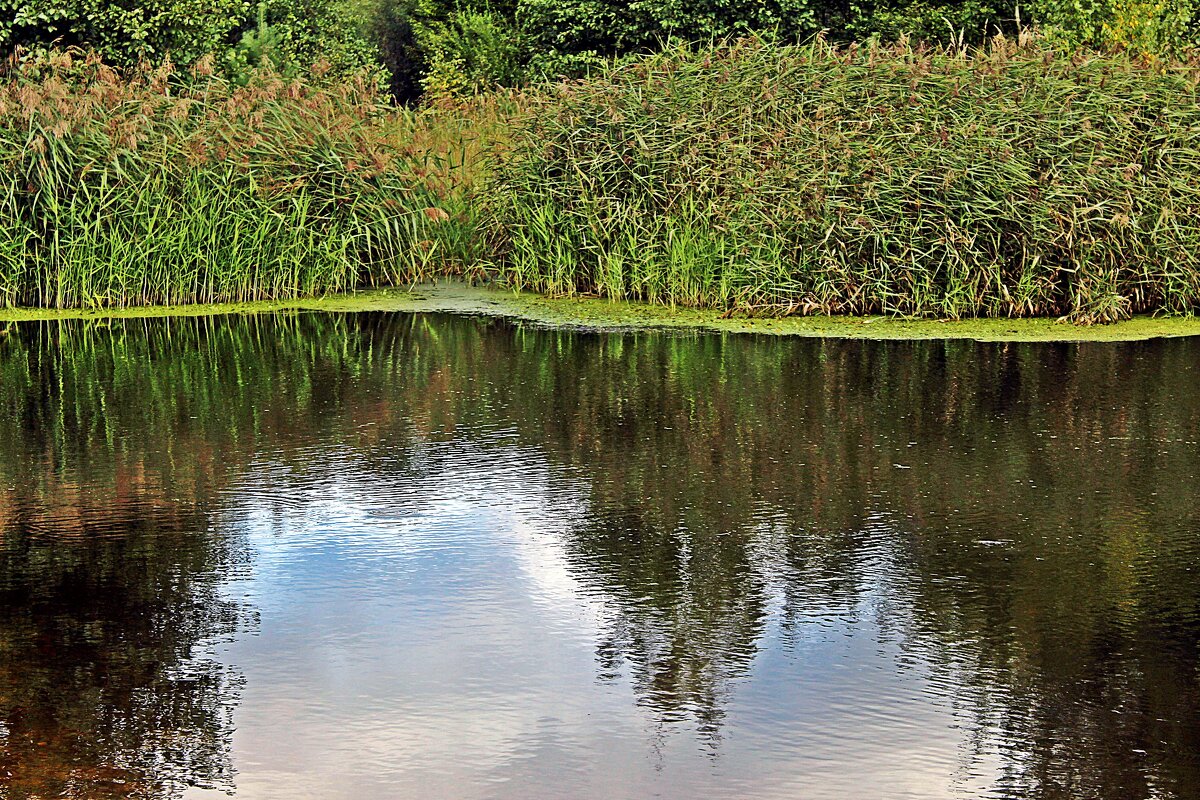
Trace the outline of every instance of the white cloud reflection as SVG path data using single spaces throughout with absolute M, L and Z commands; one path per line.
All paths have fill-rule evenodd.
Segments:
M 929 798 L 977 796 L 994 777 L 986 759 L 964 766 L 966 732 L 950 706 L 930 701 L 931 687 L 920 669 L 896 670 L 896 647 L 881 644 L 868 608 L 855 621 L 815 627 L 803 646 L 778 647 L 776 589 L 761 652 L 728 696 L 719 747 L 701 745 L 687 719 L 667 723 L 637 700 L 628 678 L 598 681 L 595 646 L 613 610 L 602 592 L 582 584 L 564 549 L 564 532 L 588 513 L 587 485 L 546 464 L 536 453 L 506 448 L 498 459 L 431 453 L 432 468 L 386 480 L 346 463 L 322 477 L 318 486 L 274 503 L 275 489 L 292 481 L 281 467 L 256 470 L 260 483 L 236 489 L 237 509 L 226 522 L 241 527 L 255 555 L 252 571 L 229 590 L 261 610 L 260 626 L 218 654 L 245 673 L 246 687 L 236 714 L 233 754 L 239 798 L 694 798 Z

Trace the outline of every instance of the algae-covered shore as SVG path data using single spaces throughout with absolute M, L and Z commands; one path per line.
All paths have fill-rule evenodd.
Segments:
M 972 339 L 980 341 L 1042 342 L 1071 341 L 1131 341 L 1165 337 L 1200 336 L 1200 318 L 1139 316 L 1122 322 L 1087 326 L 1049 319 L 1001 319 L 939 320 L 876 316 L 834 316 L 820 315 L 765 318 L 723 315 L 718 311 L 581 297 L 555 297 L 447 281 L 399 289 L 381 289 L 303 299 L 240 303 L 59 310 L 31 308 L 0 308 L 0 325 L 24 321 L 78 319 L 102 321 L 106 319 L 320 311 L 331 312 L 372 312 L 449 313 L 507 318 L 537 325 L 598 330 L 665 330 L 763 334 L 767 335 L 875 339 Z

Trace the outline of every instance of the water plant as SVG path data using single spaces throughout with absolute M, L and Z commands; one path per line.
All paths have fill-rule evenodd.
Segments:
M 1035 41 L 996 40 L 984 51 L 891 45 L 782 47 L 747 38 L 701 49 L 680 48 L 608 68 L 586 79 L 402 110 L 383 101 L 370 74 L 332 82 L 284 76 L 265 67 L 235 82 L 212 74 L 205 61 L 183 75 L 167 64 L 116 72 L 94 56 L 71 51 L 9 63 L 0 92 L 0 305 L 63 307 L 279 299 L 459 275 L 557 294 L 584 294 L 775 315 L 815 312 L 951 317 L 1064 316 L 1079 322 L 1113 321 L 1141 312 L 1193 313 L 1200 300 L 1200 64 L 1113 54 L 1064 54 Z
M 384 103 L 369 76 L 319 85 L 260 69 L 241 87 L 212 74 L 203 61 L 190 75 L 177 75 L 169 64 L 117 73 L 94 55 L 66 52 L 31 62 L 13 63 L 0 88 L 0 305 L 64 307 L 265 299 L 339 291 L 362 285 L 402 283 L 426 277 L 435 253 L 441 270 L 453 269 L 460 217 L 430 162 L 445 156 L 427 149 L 417 154 L 397 137 L 414 135 L 414 122 L 399 120 Z
M 1192 312 L 1200 298 L 1200 64 L 1151 62 L 1126 55 L 1064 55 L 1033 42 L 998 39 L 981 51 L 881 45 L 779 47 L 748 39 L 705 49 L 680 48 L 609 69 L 588 79 L 551 86 L 528 103 L 489 191 L 492 245 L 502 256 L 501 277 L 510 284 L 553 293 L 579 293 L 775 313 L 814 311 L 955 317 L 1063 315 L 1084 322 L 1115 320 L 1143 311 Z

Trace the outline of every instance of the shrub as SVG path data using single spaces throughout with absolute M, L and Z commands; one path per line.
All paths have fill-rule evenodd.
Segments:
M 928 43 L 940 42 L 970 44 L 982 43 L 999 32 L 1016 33 L 1017 4 L 1012 0 L 952 0 L 945 2 L 921 0 L 882 0 L 871 4 L 858 5 L 858 12 L 850 17 L 837 38 L 846 41 L 853 39 L 864 40 L 874 37 L 891 42 L 904 37 Z
M 418 38 L 430 65 L 422 80 L 422 86 L 428 98 L 450 95 L 465 95 L 504 86 L 515 86 L 523 81 L 525 54 L 519 31 L 492 11 L 460 10 L 454 12 L 444 21 L 426 23 L 420 28 Z
M 209 54 L 246 53 L 245 38 L 269 29 L 275 46 L 271 57 L 276 66 L 293 65 L 306 69 L 319 59 L 331 65 L 333 75 L 353 73 L 374 64 L 374 51 L 369 41 L 360 35 L 357 13 L 349 0 L 266 0 L 260 4 L 247 0 L 7 0 L 0 0 L 0 57 L 19 47 L 86 47 L 99 53 L 110 65 L 131 66 L 141 60 L 157 62 L 169 57 L 174 63 L 189 66 Z
M 1192 0 L 1068 0 L 1037 0 L 1035 7 L 1042 28 L 1051 41 L 1062 46 L 1125 50 L 1162 56 L 1179 56 L 1196 47 L 1200 40 L 1200 31 L 1195 27 L 1200 20 L 1200 7 Z
M 1123 55 L 1066 58 L 1047 49 L 1001 41 L 966 58 L 953 51 L 887 47 L 773 47 L 749 40 L 704 50 L 675 49 L 580 81 L 547 88 L 511 134 L 510 149 L 487 193 L 494 220 L 490 236 L 503 257 L 501 278 L 514 285 L 555 293 L 589 292 L 614 297 L 785 313 L 812 310 L 954 317 L 1064 315 L 1083 321 L 1111 320 L 1141 311 L 1190 312 L 1200 303 L 1200 65 L 1157 68 Z
M 56 41 L 61 46 L 89 45 L 112 63 L 131 63 L 140 57 L 161 58 L 169 52 L 177 60 L 189 63 L 208 53 L 222 50 L 239 24 L 249 13 L 247 0 L 147 0 L 143 2 L 90 0 L 0 0 L 0 56 L 18 46 L 48 45 Z

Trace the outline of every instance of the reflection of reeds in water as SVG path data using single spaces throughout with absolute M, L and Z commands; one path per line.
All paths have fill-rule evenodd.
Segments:
M 819 311 L 956 317 L 1066 315 L 1078 321 L 1106 321 L 1149 310 L 1188 312 L 1200 305 L 1200 104 L 1196 103 L 1200 64 L 1144 64 L 1125 56 L 1067 56 L 1033 45 L 999 41 L 976 53 L 872 45 L 839 50 L 821 43 L 791 49 L 743 41 L 708 50 L 667 52 L 550 89 L 529 105 L 492 192 L 494 244 L 504 253 L 503 276 L 512 283 L 554 293 L 582 292 L 676 304 L 740 308 L 770 314 Z
M 1185 340 L 1120 345 L 999 345 L 947 341 L 875 343 L 726 336 L 606 335 L 522 328 L 487 320 L 432 316 L 291 314 L 277 316 L 20 324 L 0 345 L 0 444 L 0 486 L 19 486 L 24 507 L 52 508 L 66 481 L 46 476 L 86 468 L 91 491 L 101 504 L 134 475 L 140 488 L 171 487 L 161 498 L 206 497 L 215 508 L 225 482 L 251 468 L 259 451 L 312 475 L 325 467 L 309 445 L 340 451 L 366 472 L 410 469 L 405 457 L 423 441 L 457 439 L 477 457 L 511 458 L 514 441 L 587 485 L 589 517 L 561 532 L 565 559 L 584 590 L 604 599 L 607 612 L 596 649 L 603 675 L 628 674 L 641 704 L 663 720 L 690 720 L 717 739 L 731 684 L 748 673 L 769 623 L 798 638 L 811 620 L 850 618 L 887 581 L 890 634 L 933 670 L 940 687 L 968 686 L 963 707 L 981 716 L 980 730 L 1007 729 L 1013 794 L 1050 796 L 1061 785 L 1086 786 L 1093 796 L 1137 796 L 1136 780 L 1150 771 L 1166 785 L 1190 786 L 1197 740 L 1188 736 L 1200 695 L 1194 669 L 1200 604 L 1195 580 L 1197 508 L 1193 479 L 1200 471 L 1200 395 L 1180 391 L 1196 373 L 1195 343 Z M 500 439 L 473 436 L 480 430 L 507 432 Z

